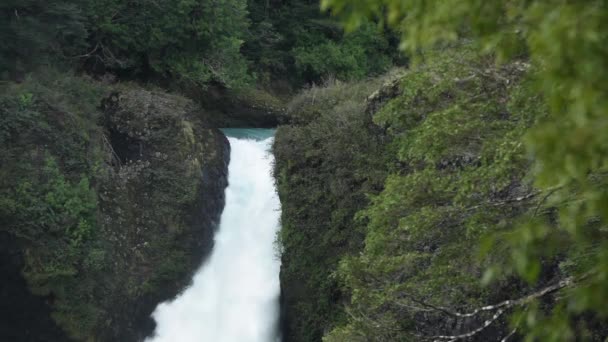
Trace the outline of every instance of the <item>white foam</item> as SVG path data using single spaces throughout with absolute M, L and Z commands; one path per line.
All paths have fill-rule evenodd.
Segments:
M 157 324 L 154 337 L 145 340 L 151 342 L 271 342 L 277 340 L 277 327 L 279 306 L 278 301 L 280 291 L 279 278 L 280 262 L 275 252 L 274 239 L 279 228 L 280 206 L 272 176 L 273 155 L 268 151 L 273 138 L 260 141 L 229 138 L 231 149 L 228 180 L 229 184 L 226 190 L 226 205 L 221 217 L 221 222 L 210 257 L 194 276 L 192 285 L 173 301 L 160 304 L 152 314 Z

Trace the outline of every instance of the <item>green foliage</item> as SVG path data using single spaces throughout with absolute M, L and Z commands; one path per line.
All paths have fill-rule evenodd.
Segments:
M 173 77 L 202 85 L 212 80 L 231 86 L 240 85 L 247 81 L 246 65 L 239 53 L 244 33 L 247 28 L 246 12 L 246 4 L 244 0 L 203 1 L 198 0 L 162 1 L 140 1 L 130 2 L 111 0 L 89 1 L 86 10 L 90 20 L 91 42 L 89 55 L 92 63 L 99 61 L 107 68 L 125 70 L 144 75 L 152 71 L 164 76 Z
M 244 46 L 244 54 L 253 62 L 252 66 L 263 83 L 276 79 L 283 80 L 288 77 L 296 86 L 305 83 L 320 82 L 333 76 L 344 81 L 363 78 L 367 76 L 380 74 L 388 69 L 394 61 L 399 62 L 399 53 L 391 43 L 391 34 L 384 32 L 372 23 L 367 23 L 355 32 L 345 35 L 339 22 L 320 12 L 318 3 L 308 1 L 270 2 L 263 0 L 249 0 L 250 17 L 252 22 L 249 35 Z
M 95 322 L 99 310 L 86 294 L 92 290 L 86 286 L 94 272 L 98 272 L 107 266 L 107 260 L 99 252 L 100 228 L 97 217 L 98 211 L 97 192 L 93 184 L 95 176 L 93 171 L 100 160 L 100 150 L 89 144 L 98 134 L 96 123 L 98 118 L 95 104 L 105 90 L 85 79 L 59 74 L 52 70 L 18 85 L 12 84 L 4 86 L 0 102 L 0 138 L 3 148 L 0 154 L 1 171 L 0 190 L 0 202 L 8 204 L 0 213 L 3 224 L 1 229 L 23 241 L 25 262 L 23 273 L 32 292 L 39 295 L 52 296 L 56 304 L 53 316 L 71 336 L 83 339 L 93 326 L 86 322 Z M 91 263 L 95 263 L 94 271 L 84 276 L 82 271 Z
M 365 114 L 365 98 L 382 80 L 373 81 L 344 83 L 337 81 L 322 87 L 314 87 L 302 94 L 290 105 L 294 121 L 302 122 L 301 126 L 279 127 L 276 134 L 274 148 L 276 160 L 275 175 L 282 204 L 282 228 L 279 238 L 282 255 L 281 279 L 287 324 L 284 338 L 300 341 L 315 341 L 320 339 L 324 331 L 344 320 L 344 315 L 335 303 L 344 297 L 333 274 L 336 269 L 341 255 L 353 253 L 360 249 L 363 234 L 356 228 L 361 226 L 353 220 L 354 213 L 369 203 L 365 193 L 375 193 L 384 180 L 383 153 L 380 142 L 369 129 L 371 124 L 369 116 Z
M 94 190 L 90 188 L 88 179 L 83 175 L 78 183 L 70 184 L 59 171 L 56 161 L 52 158 L 48 158 L 40 177 L 47 182 L 34 185 L 26 180 L 17 185 L 16 198 L 23 203 L 18 209 L 19 214 L 24 216 L 19 220 L 25 225 L 15 234 L 32 240 L 35 236 L 29 236 L 27 232 L 33 232 L 44 226 L 45 230 L 61 232 L 69 241 L 69 245 L 75 249 L 91 236 L 96 224 L 96 195 Z
M 379 31 L 374 24 L 367 24 L 355 34 L 344 36 L 339 23 L 320 12 L 317 3 L 308 1 L 278 2 L 235 0 L 208 1 L 200 0 L 147 0 L 129 1 L 115 0 L 41 1 L 37 0 L 17 1 L 11 0 L 0 5 L 0 14 L 7 19 L 0 23 L 0 37 L 4 43 L 0 50 L 0 77 L 19 80 L 31 69 L 48 63 L 81 66 L 86 70 L 98 74 L 109 72 L 137 79 L 178 82 L 183 88 L 204 87 L 213 82 L 232 88 L 240 88 L 250 85 L 256 77 L 266 85 L 273 79 L 290 79 L 298 86 L 305 82 L 317 82 L 332 75 L 345 79 L 360 78 L 385 71 L 399 54 L 389 43 L 391 36 Z
M 63 0 L 8 0 L 0 3 L 0 16 L 4 17 L 0 24 L 0 40 L 2 44 L 0 48 L 0 79 L 20 77 L 31 68 L 51 58 L 61 58 L 65 60 L 75 56 L 86 46 L 87 31 L 85 16 L 81 7 L 86 0 L 69 1 Z
M 420 301 L 441 307 L 473 308 L 495 298 L 513 295 L 504 283 L 491 289 L 482 288 L 478 280 L 487 262 L 478 263 L 478 251 L 470 246 L 489 232 L 513 227 L 517 222 L 519 215 L 532 207 L 529 201 L 514 199 L 524 196 L 530 190 L 524 178 L 528 163 L 522 142 L 524 134 L 536 117 L 543 115 L 540 99 L 532 96 L 525 99 L 526 105 L 537 108 L 534 113 L 518 111 L 513 104 L 525 101 L 517 96 L 528 86 L 517 63 L 496 68 L 485 58 L 477 56 L 468 46 L 446 51 L 430 52 L 424 55 L 424 63 L 409 71 L 401 80 L 401 94 L 388 102 L 374 116 L 375 122 L 385 128 L 391 138 L 393 157 L 399 167 L 389 173 L 381 194 L 373 196 L 369 206 L 356 215 L 367 224 L 364 251 L 358 256 L 342 258 L 338 274 L 347 291 L 351 292 L 349 323 L 335 329 L 325 337 L 327 341 L 345 341 L 358 338 L 375 341 L 415 340 L 414 334 L 431 336 L 448 332 L 451 317 L 431 312 L 421 315 Z M 489 258 L 500 259 L 506 254 L 498 248 Z
M 378 74 L 388 69 L 391 64 L 391 59 L 386 53 L 389 48 L 387 40 L 376 31 L 372 25 L 369 24 L 353 33 L 345 36 L 341 41 L 335 42 L 334 40 L 322 37 L 305 37 L 292 51 L 294 56 L 296 69 L 304 79 L 313 80 L 319 80 L 330 76 L 334 76 L 342 80 L 361 79 L 369 75 Z
M 50 61 L 72 64 L 85 62 L 86 68 L 95 72 L 112 71 L 144 78 L 156 76 L 174 79 L 203 86 L 214 80 L 233 88 L 244 85 L 252 80 L 247 71 L 247 64 L 240 51 L 248 24 L 245 0 L 227 0 L 210 2 L 198 0 L 166 1 L 126 1 L 108 0 L 96 1 L 88 0 L 68 1 L 58 0 L 48 1 L 28 0 L 2 2 L 0 12 L 5 19 L 0 24 L 0 37 L 4 43 L 0 50 L 0 70 L 4 76 L 18 79 L 34 67 Z
M 510 237 L 499 241 L 510 241 L 513 262 L 503 265 L 502 271 L 508 273 L 513 269 L 529 282 L 543 284 L 547 282 L 541 275 L 555 264 L 545 260 L 561 259 L 563 278 L 572 277 L 578 284 L 545 319 L 527 319 L 528 339 L 561 340 L 573 335 L 584 336 L 585 330 L 573 324 L 582 313 L 605 315 L 608 299 L 605 273 L 608 267 L 604 252 L 607 247 L 606 226 L 608 195 L 605 176 L 608 159 L 606 134 L 607 92 L 605 80 L 608 74 L 605 62 L 608 57 L 608 10 L 604 1 L 567 2 L 538 0 L 534 1 L 487 2 L 477 1 L 418 1 L 400 0 L 368 1 L 324 0 L 322 6 L 343 15 L 348 26 L 356 27 L 369 16 L 378 18 L 402 32 L 402 46 L 412 52 L 464 39 L 470 39 L 478 51 L 491 52 L 500 63 L 510 63 L 516 56 L 525 56 L 532 65 L 529 71 L 537 81 L 515 106 L 531 107 L 520 101 L 539 92 L 550 114 L 538 117 L 535 126 L 526 132 L 525 144 L 534 160 L 533 171 L 534 184 L 545 196 L 536 212 L 544 213 L 542 218 L 523 216 L 520 225 L 509 232 Z M 543 316 L 540 307 L 529 308 L 529 315 Z

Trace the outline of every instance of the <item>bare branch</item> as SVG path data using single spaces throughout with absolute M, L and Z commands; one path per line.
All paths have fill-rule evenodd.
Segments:
M 485 320 L 482 325 L 477 328 L 465 333 L 456 335 L 442 335 L 422 337 L 437 342 L 447 341 L 452 342 L 469 338 L 479 333 L 489 327 L 505 313 L 513 307 L 525 305 L 536 299 L 567 287 L 572 286 L 575 282 L 573 276 L 560 281 L 553 285 L 544 288 L 531 294 L 515 300 L 508 300 L 492 305 L 485 306 L 468 313 L 462 313 L 450 310 L 446 308 L 436 307 L 438 311 L 460 318 L 471 317 L 478 315 L 480 313 L 493 311 L 494 315 L 489 319 Z M 500 342 L 506 342 L 510 337 L 516 333 L 517 327 L 509 334 Z M 579 281 L 587 277 L 588 274 L 578 279 Z
M 121 167 L 121 161 L 118 155 L 113 148 L 113 147 L 105 135 L 106 134 L 102 134 L 102 138 L 104 143 L 110 151 L 113 158 L 119 167 L 120 165 Z
M 532 192 L 526 195 L 514 198 L 507 199 L 502 201 L 492 202 L 490 202 L 470 207 L 464 210 L 469 211 L 484 207 L 500 206 L 511 203 L 524 201 L 534 197 L 541 193 L 539 192 Z
M 506 336 L 502 339 L 501 340 L 500 342 L 507 342 L 509 338 L 513 336 L 517 331 L 518 328 L 517 327 L 515 328 Z
M 532 301 L 543 296 L 554 292 L 574 284 L 574 278 L 569 277 L 553 285 L 544 288 L 527 296 L 514 300 L 506 300 L 499 303 L 478 308 L 471 312 L 467 313 L 456 312 L 444 307 L 437 307 L 437 310 L 443 312 L 448 313 L 449 315 L 461 318 L 467 318 L 475 316 L 482 312 L 494 311 L 505 308 L 506 310 L 516 306 L 521 306 L 527 304 Z
M 112 53 L 112 51 L 100 43 L 104 57 L 105 58 L 110 60 L 117 64 L 121 67 L 124 67 L 126 64 L 126 62 L 119 59 Z
M 93 49 L 89 52 L 85 54 L 75 56 L 72 58 L 84 58 L 89 57 L 94 53 L 97 51 L 100 46 L 100 45 L 98 42 Z
M 471 337 L 479 333 L 484 330 L 491 325 L 499 318 L 503 315 L 506 309 L 499 309 L 492 317 L 492 318 L 487 320 L 478 328 L 466 333 L 457 335 L 442 335 L 430 337 L 428 338 L 433 340 L 439 342 L 443 340 L 448 340 L 451 342 Z

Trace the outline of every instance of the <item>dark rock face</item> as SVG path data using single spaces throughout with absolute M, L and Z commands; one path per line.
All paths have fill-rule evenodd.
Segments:
M 0 341 L 25 342 L 53 341 L 57 342 L 68 341 L 67 336 L 55 323 L 50 316 L 51 309 L 49 304 L 53 301 L 52 297 L 45 298 L 33 295 L 29 292 L 26 282 L 21 273 L 23 262 L 22 250 L 16 238 L 4 232 L 0 232 L 0 273 L 2 277 L 0 284 L 0 329 Z
M 95 226 L 78 255 L 69 261 L 71 272 L 48 278 L 35 278 L 26 274 L 48 250 L 66 251 L 64 231 L 43 231 L 32 237 L 22 238 L 18 233 L 19 216 L 0 219 L 0 341 L 140 341 L 153 332 L 154 323 L 150 316 L 158 303 L 174 297 L 190 283 L 192 275 L 212 248 L 213 239 L 224 205 L 230 147 L 226 138 L 219 130 L 204 128 L 200 107 L 182 97 L 130 87 L 118 88 L 103 101 L 98 113 L 77 116 L 92 129 L 87 132 L 90 138 L 82 143 L 88 147 L 82 154 L 85 164 L 95 166 L 74 171 L 59 167 L 57 172 L 67 179 L 79 178 L 82 173 L 89 179 L 95 201 L 94 216 Z M 48 143 L 44 148 L 63 165 L 65 155 L 61 145 Z M 41 106 L 41 116 L 55 118 L 52 106 Z M 41 169 L 34 159 L 21 161 L 34 170 Z M 69 135 L 59 127 L 48 128 L 58 136 Z M 35 142 L 28 140 L 22 145 L 36 150 Z
M 153 333 L 156 324 L 150 316 L 153 311 L 159 303 L 174 297 L 187 286 L 197 268 L 210 252 L 213 246 L 213 234 L 218 228 L 221 214 L 225 204 L 224 190 L 227 185 L 227 169 L 230 153 L 230 148 L 227 140 L 220 132 L 215 132 L 214 137 L 216 145 L 221 146 L 221 158 L 217 160 L 215 164 L 209 165 L 202 173 L 201 183 L 196 196 L 197 200 L 187 209 L 186 226 L 191 229 L 189 234 L 181 236 L 177 241 L 177 245 L 180 245 L 189 252 L 189 265 L 187 270 L 176 278 L 174 282 L 166 284 L 166 287 L 159 288 L 158 294 L 137 298 L 133 315 L 134 321 L 134 330 L 137 334 L 137 339 L 141 340 Z
M 109 133 L 112 151 L 109 161 L 113 166 L 109 177 L 102 186 L 104 197 L 100 203 L 105 229 L 117 235 L 118 267 L 113 270 L 117 281 L 137 284 L 131 288 L 116 286 L 107 305 L 111 323 L 99 331 L 100 340 L 139 341 L 153 332 L 154 323 L 150 315 L 158 303 L 172 298 L 188 285 L 192 275 L 212 247 L 213 234 L 217 227 L 224 204 L 224 190 L 227 185 L 227 169 L 229 158 L 229 143 L 218 129 L 205 129 L 199 119 L 201 114 L 192 102 L 183 98 L 162 93 L 142 90 L 130 90 L 122 93 L 114 93 L 104 101 L 105 126 Z

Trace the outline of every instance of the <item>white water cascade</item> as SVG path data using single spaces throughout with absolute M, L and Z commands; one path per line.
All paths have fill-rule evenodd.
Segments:
M 215 243 L 211 254 L 195 275 L 191 286 L 174 300 L 160 304 L 152 315 L 157 324 L 155 334 L 146 342 L 278 342 L 279 280 L 280 262 L 276 252 L 274 241 L 279 227 L 280 206 L 271 172 L 273 157 L 269 151 L 273 130 L 251 130 L 226 130 L 231 146 L 226 204 L 221 219 L 219 230 L 215 236 Z

